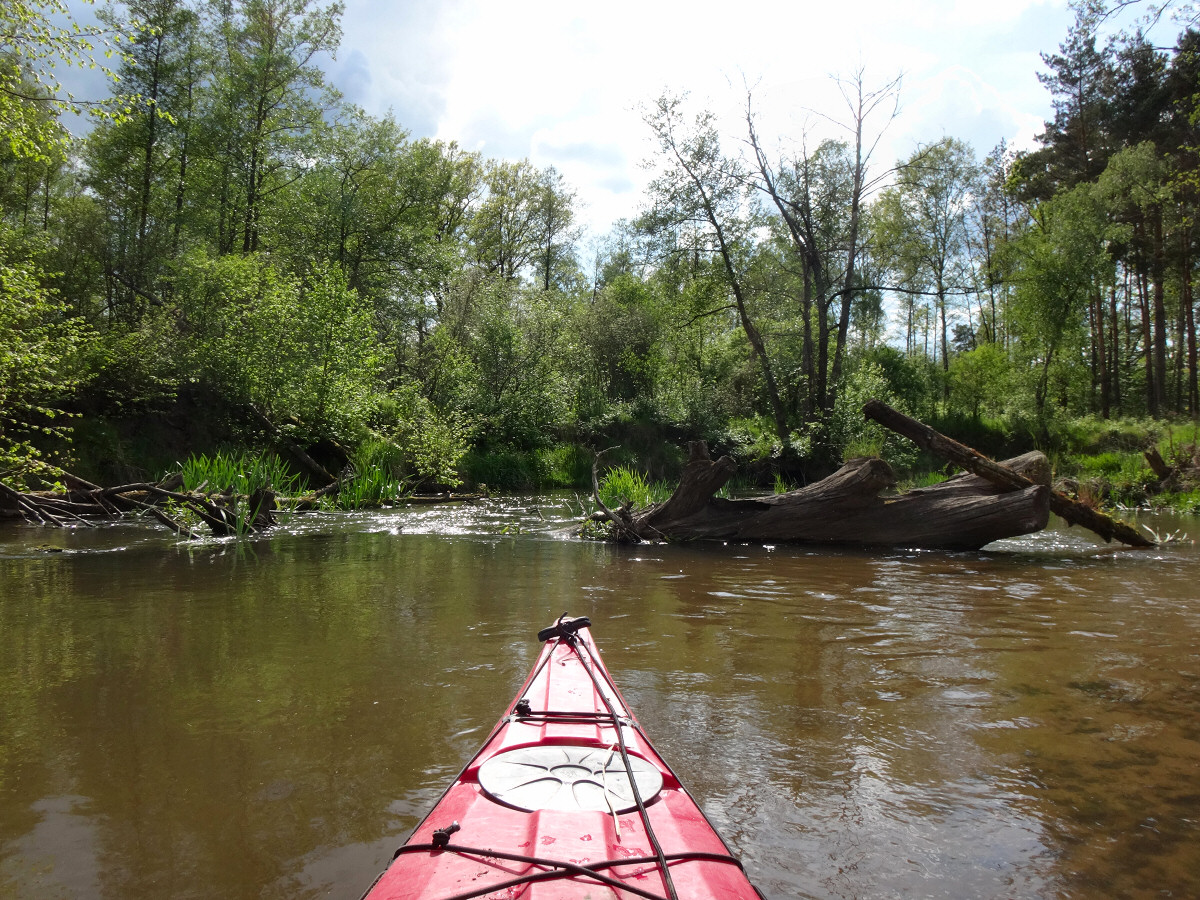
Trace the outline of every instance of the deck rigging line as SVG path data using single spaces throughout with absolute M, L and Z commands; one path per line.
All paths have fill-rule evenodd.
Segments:
M 643 827 L 654 851 L 652 856 L 612 859 L 583 864 L 450 843 L 450 836 L 460 830 L 457 821 L 435 832 L 433 843 L 403 844 L 394 853 L 393 860 L 412 852 L 449 853 L 475 858 L 484 863 L 491 859 L 525 863 L 542 867 L 542 871 L 534 872 L 445 897 L 439 900 L 466 900 L 525 884 L 576 877 L 591 879 L 597 883 L 650 900 L 665 900 L 661 896 L 643 888 L 604 874 L 599 870 L 638 865 L 654 865 L 660 874 L 669 900 L 680 900 L 670 870 L 671 865 L 692 861 L 708 861 L 732 864 L 744 872 L 744 865 L 730 852 L 689 851 L 665 854 L 653 829 L 633 768 L 622 730 L 627 727 L 646 737 L 633 715 L 619 715 L 597 673 L 598 660 L 585 643 L 582 649 L 575 630 L 591 625 L 587 618 L 568 619 L 565 613 L 555 624 L 539 633 L 539 640 L 565 643 L 574 654 L 588 675 L 607 712 L 533 711 L 525 697 L 519 698 L 511 714 L 501 719 L 482 746 L 488 747 L 506 724 L 516 721 L 526 724 L 549 722 L 588 724 L 614 727 L 617 739 L 614 749 L 620 753 Z M 554 654 L 547 653 L 526 682 L 531 685 Z M 453 783 L 458 782 L 474 760 L 465 765 Z M 708 822 L 708 816 L 700 809 L 701 814 Z
M 564 627 L 565 613 L 557 624 L 560 642 L 564 641 L 574 653 L 589 676 L 599 696 L 616 726 L 615 730 L 620 754 L 625 767 L 632 795 L 636 803 L 644 829 L 654 851 L 669 900 L 680 900 L 669 869 L 667 858 L 655 833 L 638 786 L 624 737 L 622 723 L 609 697 L 596 673 L 596 661 L 587 647 L 587 654 L 581 651 L 575 628 Z M 585 618 L 575 622 L 591 623 Z
M 500 859 L 546 867 L 545 871 L 528 873 L 503 882 L 494 883 L 461 893 L 443 896 L 438 900 L 466 900 L 524 884 L 579 876 L 592 879 L 601 884 L 651 900 L 664 900 L 661 896 L 642 888 L 602 874 L 599 869 L 651 864 L 660 869 L 665 864 L 699 861 L 726 862 L 744 870 L 740 861 L 731 855 L 698 851 L 691 851 L 660 856 L 611 859 L 585 864 L 578 864 L 565 861 L 453 844 L 407 844 L 398 849 L 393 858 L 409 852 L 448 852 L 477 858 L 484 864 L 490 859 Z

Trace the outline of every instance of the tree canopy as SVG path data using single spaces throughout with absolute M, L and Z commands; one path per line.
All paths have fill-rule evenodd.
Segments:
M 1073 415 L 1200 416 L 1193 283 L 1200 110 L 1200 33 L 1185 27 L 1172 49 L 1153 46 L 1139 29 L 1103 38 L 1104 2 L 1081 0 L 1063 44 L 1042 56 L 1053 110 L 1035 149 L 1015 155 L 1002 144 L 983 157 L 957 137 L 940 137 L 893 161 L 878 158 L 879 139 L 898 114 L 899 81 L 873 82 L 863 70 L 838 81 L 846 107 L 824 134 L 765 135 L 748 93 L 742 128 L 723 134 L 716 113 L 670 91 L 643 108 L 654 174 L 639 214 L 615 226 L 584 264 L 578 193 L 559 171 L 527 160 L 490 159 L 449 142 L 414 138 L 401 123 L 348 104 L 321 66 L 340 47 L 342 4 L 317 0 L 131 0 L 103 8 L 97 28 L 74 27 L 59 0 L 14 0 L 0 17 L 0 374 L 0 469 L 27 469 L 41 455 L 67 461 L 71 422 L 118 422 L 185 409 L 208 419 L 213 440 L 254 444 L 284 432 L 302 443 L 388 441 L 430 479 L 451 477 L 436 449 L 537 450 L 565 440 L 598 444 L 616 427 L 650 427 L 675 437 L 698 436 L 760 460 L 830 462 L 881 441 L 855 414 L 862 397 L 874 394 L 917 413 L 1038 423 Z M 111 96 L 85 101 L 63 95 L 50 64 L 110 65 Z M 100 114 L 87 137 L 71 138 L 61 114 L 92 109 Z

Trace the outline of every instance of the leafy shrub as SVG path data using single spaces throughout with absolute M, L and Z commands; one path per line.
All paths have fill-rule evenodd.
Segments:
M 375 434 L 360 445 L 360 451 L 384 454 L 387 465 L 395 476 L 411 478 L 414 482 L 458 487 L 462 481 L 457 468 L 468 450 L 473 429 L 471 419 L 456 410 L 442 411 L 420 394 L 415 384 L 409 384 L 395 390 L 377 402 L 371 418 Z
M 465 454 L 461 462 L 461 468 L 465 471 L 468 482 L 478 487 L 486 485 L 489 490 L 496 491 L 515 492 L 535 490 L 541 485 L 540 468 L 537 457 L 534 453 L 509 449 L 487 451 L 472 450 Z
M 839 391 L 834 409 L 827 422 L 823 443 L 830 461 L 865 456 L 883 456 L 896 466 L 909 465 L 917 459 L 917 451 L 912 443 L 863 416 L 862 409 L 868 400 L 876 399 L 902 410 L 903 405 L 892 393 L 881 368 L 877 363 L 868 360 L 848 374 Z
M 63 442 L 70 440 L 69 416 L 61 408 L 78 381 L 74 360 L 89 335 L 82 322 L 69 316 L 65 305 L 41 286 L 46 275 L 31 261 L 16 251 L 7 229 L 0 225 L 0 473 L 28 472 L 45 468 L 38 445 L 47 440 Z
M 994 417 L 1003 415 L 1007 409 L 1008 399 L 1012 393 L 1011 381 L 1012 365 L 1004 351 L 995 344 L 987 343 L 969 351 L 957 354 L 951 359 L 949 375 L 952 402 L 955 408 L 967 411 L 976 419 L 985 414 Z
M 187 334 L 188 369 L 216 388 L 228 401 L 254 405 L 275 423 L 293 418 L 295 437 L 302 441 L 330 437 L 351 443 L 362 438 L 377 385 L 380 357 L 370 308 L 347 283 L 338 267 L 318 266 L 303 280 L 282 272 L 264 255 L 211 257 L 197 251 L 184 259 L 176 283 L 176 292 L 187 319 L 180 324 Z
M 561 444 L 553 447 L 535 452 L 541 482 L 540 486 L 557 488 L 584 487 L 590 486 L 591 470 L 593 455 L 589 450 L 574 444 Z
M 780 443 L 773 419 L 763 416 L 732 419 L 720 437 L 720 442 L 729 448 L 730 454 L 748 461 L 759 461 L 781 457 L 785 449 Z M 812 440 L 808 433 L 792 432 L 787 449 L 796 456 L 803 458 L 812 452 Z

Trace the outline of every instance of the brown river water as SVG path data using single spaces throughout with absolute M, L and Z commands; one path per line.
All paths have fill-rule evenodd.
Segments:
M 536 631 L 563 611 L 592 617 L 594 636 L 614 677 L 648 733 L 711 817 L 767 898 L 1144 898 L 1200 896 L 1200 549 L 1188 542 L 1134 552 L 1061 527 L 963 554 L 728 545 L 615 547 L 569 539 L 554 531 L 580 510 L 572 497 L 493 501 L 475 506 L 305 517 L 254 541 L 187 543 L 146 524 L 57 531 L 0 526 L 0 898 L 59 898 L 358 898 L 489 731 L 537 657 Z M 1200 520 L 1143 517 L 1156 531 L 1200 531 Z

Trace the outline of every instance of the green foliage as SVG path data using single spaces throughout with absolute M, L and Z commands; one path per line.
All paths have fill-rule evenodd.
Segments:
M 411 491 L 407 479 L 400 473 L 404 466 L 403 450 L 385 441 L 371 440 L 364 442 L 351 457 L 352 475 L 342 482 L 330 505 L 342 510 L 355 510 L 374 507 L 395 502 Z
M 174 315 L 170 310 L 157 309 L 144 317 L 139 328 L 117 322 L 86 345 L 81 366 L 90 375 L 80 389 L 82 400 L 90 412 L 118 416 L 164 409 L 175 399 L 184 380 L 180 357 L 187 353 L 181 346 Z
M 1051 387 L 1052 364 L 1059 356 L 1074 352 L 1084 339 L 1083 316 L 1093 294 L 1111 283 L 1114 264 L 1105 251 L 1106 223 L 1090 185 L 1081 185 L 1042 204 L 1036 223 L 1011 244 L 1011 252 L 1019 261 L 1023 275 L 1015 290 L 1013 308 L 1022 338 L 1022 346 L 1040 372 L 1035 388 L 1035 401 L 1038 415 L 1044 414 Z
M 110 77 L 114 74 L 97 60 L 97 56 L 110 57 L 130 36 L 121 32 L 112 33 L 99 26 L 81 26 L 72 20 L 70 5 L 64 0 L 6 0 L 0 10 L 0 130 L 13 157 L 46 160 L 64 155 L 70 137 L 56 119 L 61 112 L 81 113 L 86 109 L 101 117 L 118 117 L 128 112 L 133 98 L 119 97 L 86 103 L 64 93 L 53 72 L 57 64 L 100 70 Z M 134 34 L 141 25 L 133 21 L 131 30 Z
M 473 450 L 465 455 L 461 464 L 466 473 L 468 482 L 476 486 L 486 485 L 489 490 L 503 492 L 517 492 L 537 490 L 542 484 L 542 469 L 536 452 L 499 448 L 485 451 Z
M 564 287 L 572 280 L 573 254 L 570 248 L 578 234 L 574 228 L 573 193 L 553 167 L 538 171 L 527 159 L 515 162 L 488 161 L 482 178 L 488 194 L 470 221 L 468 232 L 476 260 L 486 272 L 512 281 L 523 275 L 543 291 Z
M 909 478 L 902 480 L 897 487 L 900 492 L 934 486 L 947 480 L 949 476 L 938 470 L 937 472 L 924 472 L 915 474 Z
M 599 497 L 610 509 L 614 509 L 628 502 L 635 508 L 644 508 L 656 503 L 664 502 L 671 496 L 672 487 L 662 482 L 649 482 L 641 472 L 635 469 L 623 466 L 619 466 L 609 470 L 604 476 L 599 485 Z
M 469 448 L 473 425 L 469 418 L 457 410 L 441 411 L 422 395 L 414 384 L 408 384 L 391 392 L 379 401 L 371 417 L 375 431 L 386 439 L 386 446 L 391 447 L 389 462 L 397 476 L 405 476 L 417 483 L 457 487 L 461 482 L 457 467 Z
M 830 460 L 843 460 L 865 456 L 884 456 L 897 467 L 907 465 L 916 459 L 916 452 L 911 443 L 863 416 L 862 409 L 868 400 L 876 399 L 893 406 L 900 407 L 900 402 L 892 396 L 881 366 L 871 361 L 865 361 L 849 373 L 838 395 L 837 402 L 825 428 L 823 447 Z
M 442 343 L 446 357 L 455 361 L 453 376 L 458 384 L 445 405 L 464 405 L 482 444 L 491 447 L 506 446 L 531 450 L 551 443 L 552 429 L 569 418 L 570 390 L 562 374 L 565 328 L 565 312 L 552 293 L 528 290 L 494 277 L 486 278 L 471 295 L 454 298 L 459 302 L 472 301 L 473 309 L 458 340 L 459 346 L 453 348 L 454 337 L 448 334 Z
M 914 330 L 916 305 L 925 303 L 931 316 L 939 322 L 941 361 L 944 370 L 950 363 L 949 322 L 959 298 L 974 281 L 967 218 L 961 214 L 971 194 L 979 191 L 978 169 L 973 150 L 958 139 L 947 138 L 919 149 L 899 168 L 896 185 L 885 190 L 872 209 L 871 224 L 878 250 L 876 264 L 891 276 L 892 282 L 904 290 L 902 302 L 906 307 L 906 346 L 910 351 L 916 346 Z
M 282 495 L 295 495 L 307 491 L 307 480 L 293 473 L 276 454 L 267 452 L 252 453 L 243 451 L 236 453 L 219 453 L 209 456 L 204 454 L 191 456 L 179 467 L 185 491 L 231 492 L 240 495 L 247 495 L 259 489 L 268 488 Z
M 197 5 L 189 0 L 132 0 L 100 14 L 118 49 L 112 103 L 68 167 L 58 113 L 80 105 L 60 96 L 47 67 L 52 56 L 88 65 L 102 35 L 72 28 L 61 0 L 17 0 L 0 12 L 6 42 L 0 64 L 0 222 L 5 223 L 0 321 L 0 451 L 11 466 L 66 438 L 64 408 L 80 409 L 100 435 L 111 416 L 120 435 L 136 417 L 186 409 L 198 449 L 265 440 L 257 411 L 301 444 L 330 437 L 363 453 L 361 503 L 393 490 L 384 481 L 455 486 L 463 475 L 503 490 L 588 484 L 590 458 L 562 442 L 621 443 L 652 477 L 672 477 L 679 461 L 660 448 L 703 437 L 765 473 L 810 460 L 814 472 L 853 455 L 879 453 L 901 467 L 916 458 L 910 445 L 862 420 L 861 402 L 874 396 L 997 455 L 1037 446 L 1052 453 L 1085 455 L 1078 415 L 1186 412 L 1195 389 L 1188 359 L 1194 274 L 1196 33 L 1186 32 L 1169 58 L 1131 34 L 1100 50 L 1095 43 L 1096 4 L 1085 4 L 1061 55 L 1046 57 L 1055 114 L 1039 150 L 1018 158 L 1000 146 L 978 172 L 971 149 L 952 137 L 927 145 L 898 165 L 891 187 L 874 193 L 869 125 L 894 94 L 847 81 L 853 139 L 773 158 L 753 128 L 731 143 L 714 114 L 687 115 L 685 99 L 664 95 L 645 114 L 659 154 L 644 216 L 613 231 L 586 285 L 577 260 L 577 198 L 560 173 L 524 161 L 490 160 L 446 142 L 415 140 L 391 117 L 376 118 L 340 99 L 317 61 L 339 44 L 342 4 L 308 0 Z M 113 439 L 104 471 L 158 467 L 141 448 Z
M 1108 451 L 1094 455 L 1086 456 L 1062 455 L 1057 459 L 1056 473 L 1076 479 L 1080 485 L 1080 494 L 1099 500 L 1126 505 L 1138 505 L 1147 498 L 1147 486 L 1154 483 L 1156 479 L 1141 453 Z
M 870 364 L 876 367 L 885 384 L 887 393 L 896 401 L 897 407 L 919 418 L 929 416 L 935 407 L 939 374 L 935 363 L 924 355 L 909 354 L 888 345 L 879 345 L 856 355 L 851 361 L 851 369 Z
M 1173 510 L 1181 514 L 1196 515 L 1200 516 L 1200 489 L 1188 491 L 1169 493 L 1160 495 L 1155 498 L 1155 505 Z
M 951 361 L 949 374 L 950 398 L 955 407 L 968 411 L 976 418 L 984 415 L 997 416 L 1004 414 L 1008 409 L 1010 399 L 1013 395 L 1012 364 L 1005 352 L 996 344 L 986 343 L 972 350 L 956 354 Z
M 1056 430 L 1056 444 L 1065 452 L 1080 455 L 1100 455 L 1107 452 L 1126 453 L 1139 453 L 1165 437 L 1163 426 L 1151 419 L 1104 419 L 1094 415 L 1087 415 L 1064 421 Z
M 1033 449 L 1052 450 L 1043 440 L 1040 444 L 1031 421 L 1014 415 L 994 418 L 978 417 L 965 411 L 953 408 L 943 413 L 930 418 L 927 423 L 944 434 L 994 459 L 1008 458 Z
M 253 405 L 274 422 L 291 420 L 296 439 L 313 440 L 326 436 L 351 443 L 364 436 L 375 394 L 380 361 L 369 309 L 347 285 L 341 271 L 320 264 L 303 280 L 281 273 L 266 257 L 256 256 L 212 258 L 202 253 L 186 258 L 176 285 L 192 339 L 187 344 L 190 369 L 234 402 Z
M 1079 457 L 1075 459 L 1079 476 L 1083 478 L 1101 476 L 1112 480 L 1131 481 L 1143 481 L 1153 479 L 1153 474 L 1146 464 L 1143 456 L 1139 453 L 1124 453 L 1108 451 L 1092 456 Z
M 774 429 L 774 422 L 764 417 L 733 419 L 728 425 L 721 437 L 721 443 L 730 447 L 733 454 L 745 460 L 756 461 L 780 458 L 786 449 L 780 444 Z M 810 435 L 793 432 L 790 437 L 786 450 L 800 459 L 811 454 L 813 445 Z
M 585 448 L 572 444 L 561 444 L 549 448 L 541 449 L 535 452 L 542 479 L 541 486 L 545 488 L 580 488 L 590 486 L 591 470 L 594 455 Z
M 592 451 L 574 444 L 560 444 L 530 451 L 507 449 L 495 449 L 488 451 L 470 451 L 464 458 L 462 466 L 470 483 L 478 488 L 486 486 L 489 491 L 519 492 L 559 488 L 591 488 Z
M 576 318 L 581 344 L 587 356 L 582 377 L 600 403 L 654 397 L 662 371 L 660 340 L 661 321 L 651 286 L 630 274 L 620 274 L 607 284 L 594 300 L 582 308 Z
M 62 303 L 41 285 L 46 277 L 34 261 L 16 251 L 9 231 L 0 224 L 0 472 L 16 474 L 45 468 L 38 445 L 48 440 L 70 441 L 69 417 L 63 407 L 79 380 L 78 355 L 90 335 L 81 320 L 71 317 Z

